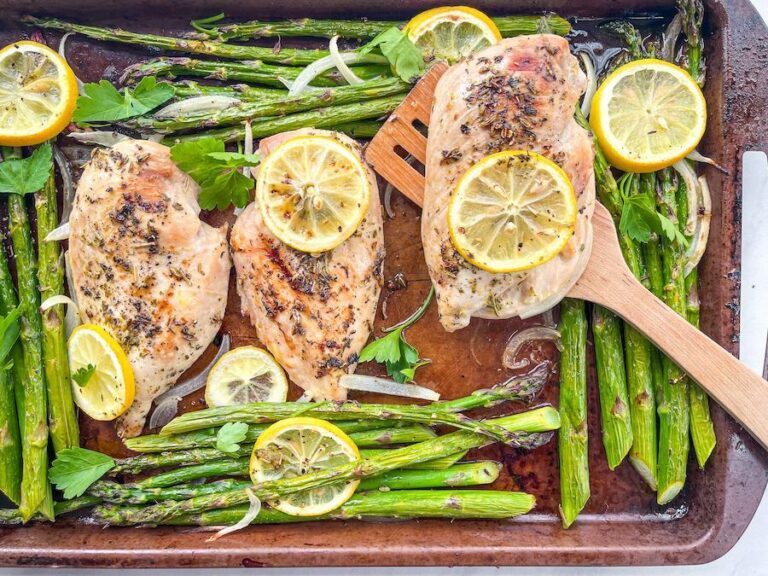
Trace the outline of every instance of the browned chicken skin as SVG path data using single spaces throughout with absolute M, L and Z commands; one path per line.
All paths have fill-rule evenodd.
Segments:
M 346 398 L 346 390 L 338 386 L 340 376 L 354 370 L 359 352 L 367 341 L 372 330 L 382 281 L 384 253 L 382 216 L 375 176 L 369 169 L 371 199 L 367 215 L 354 234 L 334 250 L 315 256 L 292 249 L 281 242 L 267 228 L 255 203 L 250 204 L 238 218 L 231 235 L 231 245 L 237 273 L 237 288 L 241 298 L 243 314 L 250 319 L 260 339 L 285 369 L 291 380 L 305 390 L 307 395 L 316 400 L 340 400 Z M 360 155 L 359 145 L 344 135 L 320 130 L 300 130 L 274 136 L 261 141 L 260 150 L 263 159 L 282 142 L 301 133 L 323 134 L 334 138 Z
M 574 110 L 587 82 L 564 37 L 547 34 L 506 39 L 451 67 L 437 84 L 429 131 L 426 172 L 427 180 L 422 220 L 422 234 L 425 256 L 436 292 L 441 323 L 449 332 L 465 327 L 473 316 L 488 318 L 526 317 L 556 304 L 576 281 L 588 259 L 591 249 L 591 217 L 594 205 L 593 149 L 589 136 L 573 119 Z M 535 151 L 555 161 L 566 173 L 573 184 L 580 210 L 574 235 L 561 253 L 548 262 L 523 272 L 502 274 L 486 272 L 466 262 L 454 248 L 448 232 L 447 207 L 458 178 L 473 164 L 488 154 L 515 149 Z

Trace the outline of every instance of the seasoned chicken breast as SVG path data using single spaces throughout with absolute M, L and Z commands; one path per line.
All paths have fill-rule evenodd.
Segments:
M 586 84 L 586 79 L 564 38 L 553 35 L 533 35 L 507 39 L 449 68 L 437 84 L 429 129 L 426 172 L 427 183 L 422 216 L 422 238 L 426 260 L 436 291 L 440 320 L 447 331 L 455 331 L 468 325 L 471 317 L 500 318 L 532 316 L 555 305 L 569 290 L 581 274 L 591 251 L 591 219 L 594 203 L 593 149 L 589 136 L 573 119 L 574 110 Z M 459 177 L 478 160 L 491 153 L 515 149 L 532 150 L 552 159 L 566 172 L 574 187 L 580 209 L 574 235 L 561 253 L 549 262 L 520 273 L 491 273 L 475 267 L 463 259 L 454 248 L 448 233 L 447 210 L 450 197 Z
M 371 200 L 367 214 L 354 234 L 332 251 L 315 256 L 290 248 L 277 239 L 266 226 L 255 203 L 250 204 L 238 218 L 231 235 L 231 246 L 237 274 L 237 289 L 241 298 L 243 314 L 249 318 L 259 338 L 285 369 L 291 380 L 306 391 L 306 395 L 316 400 L 343 400 L 347 392 L 337 384 L 341 375 L 354 371 L 359 353 L 367 341 L 372 330 L 382 282 L 384 250 L 381 208 L 375 176 L 369 168 L 368 173 L 371 189 Z M 300 130 L 274 136 L 260 141 L 262 159 L 285 140 L 303 133 L 329 135 L 360 154 L 360 145 L 344 135 L 320 130 Z
M 231 264 L 226 239 L 226 228 L 214 228 L 199 220 L 198 185 L 172 162 L 169 148 L 153 142 L 133 140 L 120 143 L 110 149 L 96 149 L 79 182 L 70 221 L 71 231 L 69 249 L 73 280 L 82 320 L 102 327 L 117 340 L 127 355 L 135 374 L 135 402 L 117 422 L 118 432 L 122 438 L 140 434 L 153 399 L 171 387 L 179 375 L 197 359 L 216 335 L 224 315 Z

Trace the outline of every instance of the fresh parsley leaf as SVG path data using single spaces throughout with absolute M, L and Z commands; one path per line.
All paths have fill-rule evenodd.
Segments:
M 402 80 L 409 82 L 421 75 L 425 68 L 425 64 L 422 52 L 408 37 L 399 27 L 394 26 L 385 30 L 359 49 L 360 54 L 367 54 L 376 48 L 387 58 L 397 74 Z
M 95 365 L 89 363 L 88 365 L 80 368 L 72 374 L 72 379 L 81 387 L 85 387 L 95 373 L 96 369 Z
M 49 479 L 56 487 L 64 493 L 64 498 L 69 499 L 80 496 L 96 481 L 112 468 L 115 464 L 114 460 L 110 457 L 101 453 L 77 447 L 60 450 L 49 471 Z
M 216 447 L 219 451 L 227 453 L 235 453 L 239 448 L 239 443 L 244 441 L 246 437 L 249 428 L 248 424 L 241 422 L 234 423 L 230 422 L 223 425 L 217 432 Z
M 240 173 L 239 168 L 257 166 L 260 160 L 259 154 L 245 154 L 225 151 L 225 143 L 211 136 L 194 141 L 178 143 L 171 148 L 171 157 L 181 170 L 186 172 L 202 187 L 198 200 L 201 208 L 205 210 L 219 209 L 224 210 L 232 204 L 242 208 L 249 202 L 250 192 L 254 185 L 254 180 Z
M 392 379 L 400 383 L 410 382 L 414 379 L 416 369 L 431 362 L 428 360 L 420 359 L 418 350 L 406 341 L 404 335 L 404 330 L 415 323 L 423 315 L 430 303 L 434 294 L 434 288 L 431 288 L 427 297 L 417 311 L 397 328 L 386 335 L 370 343 L 361 351 L 358 360 L 362 362 L 374 360 L 385 365 L 387 372 Z
M 653 234 L 664 237 L 671 241 L 676 241 L 683 245 L 687 245 L 687 240 L 671 220 L 657 211 L 653 199 L 642 195 L 632 195 L 624 198 L 622 212 L 619 226 L 621 234 L 626 234 L 635 241 L 642 243 L 648 242 Z
M 8 356 L 12 348 L 19 336 L 20 330 L 20 324 L 21 308 L 19 305 L 0 320 L 0 363 L 4 362 Z
M 171 85 L 166 83 L 158 83 L 155 77 L 150 76 L 142 79 L 135 88 L 124 88 L 122 94 L 108 80 L 102 80 L 98 83 L 89 83 L 84 86 L 85 95 L 78 97 L 77 106 L 73 115 L 73 121 L 77 123 L 108 122 L 123 120 L 141 115 L 163 104 L 174 96 L 174 91 Z
M 28 158 L 20 159 L 8 159 L 0 164 L 0 192 L 6 192 L 20 194 L 34 193 L 41 189 L 49 178 L 52 168 L 52 151 L 50 143 L 46 142 L 36 148 Z

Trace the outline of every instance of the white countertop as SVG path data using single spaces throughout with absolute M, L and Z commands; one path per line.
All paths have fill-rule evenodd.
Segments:
M 626 575 L 649 576 L 768 576 L 768 546 L 766 538 L 768 531 L 768 497 L 764 496 L 763 500 L 748 529 L 732 550 L 717 561 L 705 566 L 645 568 L 433 568 L 415 569 L 411 568 L 311 569 L 259 569 L 259 576 L 350 576 L 363 573 L 367 576 L 506 576 L 555 576 L 576 575 L 593 576 L 596 571 L 605 576 L 622 576 Z M 83 576 L 87 574 L 137 576 L 161 571 L 121 570 L 102 570 L 88 571 L 69 569 L 55 570 L 56 576 Z M 188 570 L 162 570 L 163 576 L 197 576 L 203 574 L 215 574 L 225 576 L 240 576 L 252 572 L 246 569 Z M 746 189 L 751 193 L 756 194 L 763 206 L 762 221 L 768 225 L 768 181 L 755 181 Z M 0 569 L 0 576 L 33 576 L 48 571 L 37 568 Z M 743 340 L 765 342 L 765 333 L 756 329 L 754 333 L 743 333 Z M 768 0 L 752 0 L 767 23 L 768 21 Z M 762 317 L 768 318 L 768 301 L 764 306 Z M 768 295 L 767 286 L 763 284 L 759 293 Z M 762 247 L 763 254 L 768 244 L 764 243 Z M 762 365 L 753 369 L 762 370 Z

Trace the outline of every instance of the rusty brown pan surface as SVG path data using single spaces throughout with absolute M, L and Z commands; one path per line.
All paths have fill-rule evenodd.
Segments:
M 590 460 L 592 497 L 579 521 L 568 531 L 561 529 L 557 513 L 559 494 L 556 442 L 527 455 L 494 445 L 477 454 L 502 461 L 505 469 L 493 488 L 526 490 L 536 495 L 539 504 L 533 513 L 514 521 L 481 521 L 333 522 L 253 527 L 209 544 L 201 531 L 175 528 L 136 529 L 90 526 L 66 521 L 0 530 L 0 566 L 164 567 L 418 565 L 552 565 L 691 564 L 711 561 L 728 551 L 743 532 L 756 509 L 767 481 L 768 457 L 721 409 L 712 409 L 719 444 L 704 473 L 691 461 L 688 486 L 671 508 L 658 508 L 653 494 L 626 462 L 610 473 L 602 447 L 593 365 L 590 371 Z M 768 31 L 747 0 L 712 0 L 707 2 L 706 44 L 709 126 L 702 151 L 717 158 L 730 172 L 730 177 L 711 170 L 708 176 L 713 195 L 714 212 L 709 247 L 701 269 L 702 328 L 729 351 L 738 352 L 741 156 L 746 149 L 768 150 Z M 219 0 L 0 0 L 0 43 L 5 44 L 30 32 L 16 24 L 18 14 L 54 15 L 91 23 L 120 25 L 135 30 L 178 32 L 190 19 L 224 11 L 237 18 L 319 16 L 404 18 L 440 2 L 415 0 L 235 1 Z M 434 384 L 447 399 L 499 382 L 509 376 L 500 366 L 500 354 L 510 333 L 535 320 L 474 321 L 468 328 L 452 335 L 442 331 L 433 306 L 427 316 L 410 330 L 409 338 L 433 364 L 421 370 L 423 383 Z M 395 219 L 385 221 L 386 252 L 385 277 L 402 271 L 409 281 L 407 290 L 383 291 L 376 330 L 403 318 L 421 302 L 430 285 L 420 246 L 420 210 L 400 195 L 394 195 Z M 581 18 L 669 12 L 673 2 L 631 0 L 533 1 L 474 0 L 471 4 L 493 13 L 556 11 L 564 16 Z M 67 56 L 82 79 L 94 82 L 105 72 L 113 79 L 126 64 L 147 57 L 147 51 L 73 38 Z M 234 346 L 257 342 L 253 330 L 240 315 L 233 282 L 223 330 L 230 332 Z M 123 452 L 110 427 L 82 421 L 86 446 L 117 454 Z M 542 399 L 557 403 L 557 381 L 553 379 Z M 206 218 L 213 223 L 233 222 L 232 214 L 214 214 Z M 185 411 L 202 405 L 199 395 L 181 403 Z M 210 349 L 192 370 L 198 369 L 213 356 Z M 554 351 L 542 347 L 540 357 L 554 357 Z M 358 398 L 370 401 L 382 399 L 369 394 Z M 58 40 L 58 35 L 46 34 L 49 44 Z M 381 315 L 386 300 L 387 319 Z

